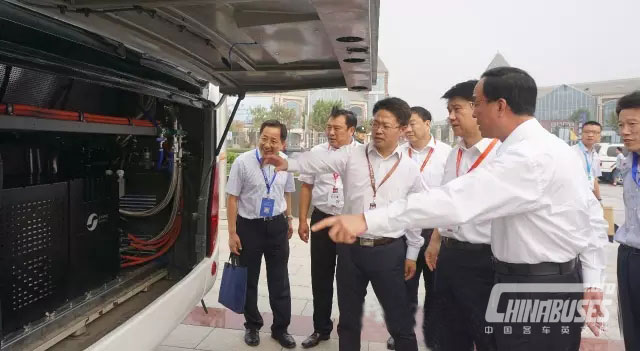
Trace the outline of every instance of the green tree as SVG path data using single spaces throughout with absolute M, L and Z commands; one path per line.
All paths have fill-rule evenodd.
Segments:
M 258 106 L 250 109 L 250 113 L 252 117 L 252 123 L 254 131 L 258 131 L 262 123 L 267 120 L 274 119 L 279 121 L 284 124 L 289 128 L 294 124 L 296 117 L 296 113 L 294 109 L 291 109 L 279 104 L 273 104 L 270 109 L 268 109 L 262 106 Z
M 333 107 L 342 108 L 343 105 L 341 100 L 322 100 L 322 99 L 315 102 L 313 106 L 309 121 L 309 129 L 316 131 L 324 131 L 331 111 Z
M 618 126 L 618 117 L 615 112 L 612 111 L 606 119 L 605 122 L 605 127 L 613 130 L 617 130 Z
M 577 124 L 581 123 L 582 121 L 582 117 L 586 112 L 586 121 L 588 121 L 592 120 L 591 111 L 587 109 L 583 108 L 581 108 L 573 112 L 569 118 L 569 120 Z

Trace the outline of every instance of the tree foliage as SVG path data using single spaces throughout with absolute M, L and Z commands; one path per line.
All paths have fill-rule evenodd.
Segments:
M 250 109 L 250 114 L 252 118 L 252 125 L 254 131 L 258 131 L 262 123 L 267 120 L 274 119 L 279 121 L 284 124 L 289 128 L 294 125 L 296 118 L 296 113 L 294 109 L 291 109 L 279 104 L 274 104 L 268 109 L 262 106 L 258 106 Z
M 324 100 L 320 99 L 314 103 L 310 117 L 309 124 L 309 129 L 320 132 L 326 130 L 326 125 L 333 107 L 341 108 L 343 107 L 342 101 L 338 100 Z

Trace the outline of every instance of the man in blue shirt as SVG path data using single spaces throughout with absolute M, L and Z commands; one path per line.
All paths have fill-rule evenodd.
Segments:
M 629 152 L 621 170 L 624 181 L 623 188 L 625 211 L 625 222 L 618 230 L 614 238 L 619 243 L 617 268 L 619 295 L 619 307 L 622 320 L 620 324 L 625 343 L 625 349 L 629 351 L 640 351 L 640 214 L 639 210 L 640 204 L 640 174 L 638 168 L 640 149 L 640 91 L 636 91 L 621 98 L 618 102 L 616 110 L 619 120 L 619 131 Z

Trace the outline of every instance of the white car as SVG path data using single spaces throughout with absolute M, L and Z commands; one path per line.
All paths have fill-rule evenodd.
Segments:
M 354 91 L 370 90 L 377 70 L 379 0 L 281 0 L 277 1 L 147 0 L 0 0 L 0 350 L 153 350 L 193 310 L 212 287 L 221 269 L 218 265 L 218 240 L 218 166 L 225 136 L 245 93 L 345 87 Z M 227 94 L 239 97 L 230 117 L 222 109 Z
M 623 148 L 623 153 L 626 157 L 628 150 L 624 146 L 624 144 L 600 143 L 595 145 L 600 161 L 600 165 L 602 173 L 601 179 L 608 182 L 612 182 L 613 178 L 613 173 L 616 168 L 616 157 L 617 155 L 616 150 L 619 146 Z

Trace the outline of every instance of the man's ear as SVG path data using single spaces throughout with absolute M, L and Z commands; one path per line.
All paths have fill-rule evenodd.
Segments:
M 508 104 L 504 98 L 501 98 L 496 101 L 498 107 L 498 111 L 502 114 L 506 112 L 509 107 Z

